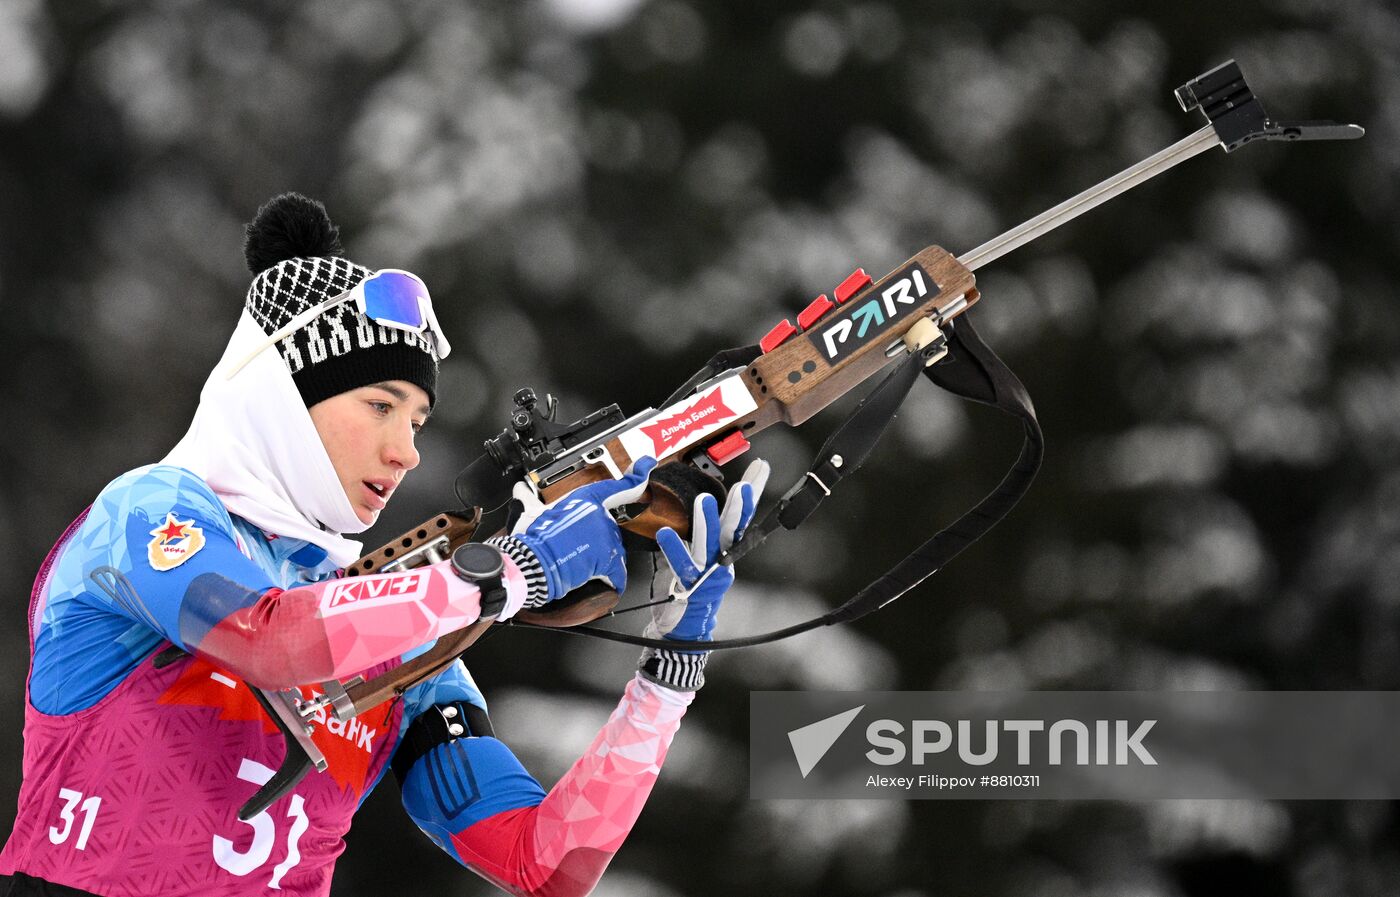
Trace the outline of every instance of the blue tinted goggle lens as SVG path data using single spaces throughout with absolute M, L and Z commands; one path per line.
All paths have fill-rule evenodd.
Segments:
M 228 369 L 224 379 L 230 379 L 261 353 L 292 334 L 328 309 L 352 300 L 358 310 L 368 318 L 386 326 L 422 334 L 427 330 L 431 335 L 438 358 L 446 358 L 452 349 L 432 311 L 430 296 L 425 284 L 415 276 L 403 271 L 388 269 L 373 273 L 349 291 L 303 310 L 263 342 L 248 355 Z
M 418 279 L 408 275 L 395 272 L 381 272 L 367 278 L 363 283 L 364 306 L 363 310 L 367 317 L 382 322 L 392 322 L 411 328 L 421 330 L 426 326 L 419 298 L 427 301 L 429 297 L 425 285 Z

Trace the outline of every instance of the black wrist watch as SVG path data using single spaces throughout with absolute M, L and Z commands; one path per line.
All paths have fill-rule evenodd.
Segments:
M 451 559 L 452 568 L 460 578 L 477 586 L 481 594 L 481 618 L 490 618 L 499 615 L 504 608 L 507 600 L 507 591 L 503 583 L 504 561 L 500 551 L 482 543 L 467 543 L 454 550 Z

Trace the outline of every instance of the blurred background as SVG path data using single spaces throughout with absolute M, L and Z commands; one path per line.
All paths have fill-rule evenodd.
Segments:
M 355 261 L 423 274 L 455 344 L 419 468 L 366 542 L 373 546 L 451 504 L 450 480 L 505 423 L 511 394 L 524 384 L 556 394 L 570 419 L 614 401 L 630 412 L 659 402 L 717 348 L 750 343 L 861 265 L 878 277 L 930 242 L 958 254 L 1199 128 L 1170 95 L 1175 86 L 1234 56 L 1272 115 L 1363 123 L 1364 141 L 1215 149 L 979 272 L 978 327 L 1027 384 L 1048 437 L 1047 461 L 1035 488 L 1008 520 L 925 585 L 862 622 L 716 658 L 645 813 L 597 894 L 1136 896 L 1400 894 L 1400 822 L 1394 804 L 1350 802 L 756 802 L 747 800 L 747 691 L 759 689 L 1400 689 L 1400 303 L 1396 303 L 1400 16 L 1391 0 L 1148 3 L 660 0 L 260 0 L 8 0 L 0 5 L 0 389 L 14 412 L 0 438 L 0 537 L 6 624 L 0 632 L 0 834 L 8 832 L 18 784 L 29 584 L 50 543 L 111 477 L 161 457 L 185 431 L 204 378 L 228 339 L 247 286 L 240 229 L 264 199 L 291 188 L 325 200 Z M 1018 449 L 1016 425 L 921 384 L 870 463 L 796 535 L 779 535 L 743 564 L 720 631 L 733 636 L 805 618 L 841 601 L 990 490 Z M 491 702 L 496 728 L 548 786 L 604 722 L 633 667 L 635 649 L 546 633 L 505 631 L 473 650 L 469 663 Z M 361 811 L 336 874 L 335 895 L 492 894 L 413 829 L 387 782 Z M 840 414 L 755 440 L 785 491 Z

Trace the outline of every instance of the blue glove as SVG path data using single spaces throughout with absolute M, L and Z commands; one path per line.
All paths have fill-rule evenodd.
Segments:
M 729 490 L 722 512 L 713 496 L 704 493 L 695 500 L 691 542 L 687 544 L 671 527 L 659 529 L 656 540 L 674 576 L 671 588 L 672 601 L 655 607 L 648 634 L 681 641 L 702 642 L 712 639 L 717 611 L 723 597 L 735 578 L 733 567 L 716 564 L 719 555 L 740 539 L 753 517 L 769 474 L 769 464 L 761 459 L 751 463 L 740 480 Z
M 627 474 L 617 480 L 606 480 L 584 486 L 542 507 L 525 486 L 516 486 L 516 497 L 525 500 L 526 512 L 515 525 L 514 538 L 525 544 L 538 558 L 547 579 L 549 600 L 556 600 L 594 578 L 603 580 L 619 593 L 626 588 L 627 573 L 620 531 L 609 510 L 638 501 L 647 487 L 649 475 L 656 465 L 655 458 L 643 457 L 635 462 Z

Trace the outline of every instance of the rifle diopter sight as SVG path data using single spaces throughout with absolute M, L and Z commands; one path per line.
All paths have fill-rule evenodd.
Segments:
M 557 403 L 555 397 L 547 393 L 542 404 L 533 389 L 526 387 L 516 392 L 509 427 L 485 442 L 485 449 L 503 477 L 522 480 L 527 472 L 538 470 L 549 465 L 575 447 L 615 427 L 625 419 L 617 404 L 609 405 L 571 423 L 563 424 L 555 422 Z

